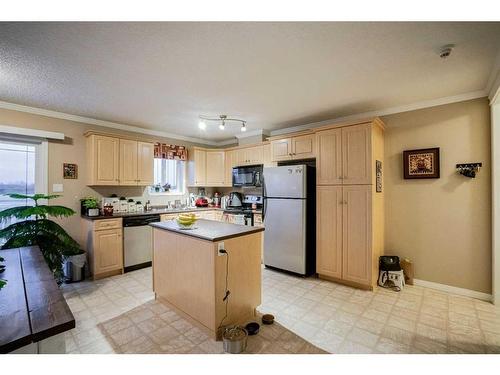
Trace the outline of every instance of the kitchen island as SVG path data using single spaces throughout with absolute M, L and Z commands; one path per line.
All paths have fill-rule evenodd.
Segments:
M 241 324 L 255 316 L 257 306 L 261 305 L 261 257 L 263 228 L 232 224 L 208 220 L 198 220 L 192 230 L 180 229 L 175 221 L 169 221 L 149 224 L 153 227 L 153 288 L 157 299 L 168 304 L 196 322 L 216 339 L 219 327 L 228 325 Z M 226 253 L 220 252 L 219 249 L 224 249 Z

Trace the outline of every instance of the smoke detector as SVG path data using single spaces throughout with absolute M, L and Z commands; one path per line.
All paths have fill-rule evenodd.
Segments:
M 439 54 L 440 58 L 445 59 L 450 56 L 452 51 L 455 46 L 454 44 L 450 44 L 442 46 L 439 52 Z

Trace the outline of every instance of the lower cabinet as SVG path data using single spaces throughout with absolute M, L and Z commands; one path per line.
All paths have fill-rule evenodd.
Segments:
M 117 270 L 121 270 L 123 267 L 123 252 L 122 229 L 112 229 L 99 231 L 95 232 L 94 243 L 94 252 L 95 256 L 94 267 L 94 276 L 107 272 Z
M 83 236 L 88 257 L 90 272 L 93 279 L 97 279 L 117 274 L 123 273 L 123 268 L 124 264 L 123 257 L 123 230 L 121 217 L 112 219 L 92 220 L 83 219 Z
M 317 186 L 317 273 L 321 276 L 328 277 L 353 283 L 360 286 L 373 287 L 372 277 L 378 250 L 373 248 L 372 243 L 373 230 L 372 225 L 372 185 L 331 185 L 331 186 Z

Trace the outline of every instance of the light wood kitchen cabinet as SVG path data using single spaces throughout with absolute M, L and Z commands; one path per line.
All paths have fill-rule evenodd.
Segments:
M 316 162 L 317 172 L 317 185 L 329 185 L 342 184 L 342 128 L 321 131 L 316 134 L 317 156 Z
M 372 167 L 371 124 L 362 124 L 343 128 L 342 129 L 342 175 L 343 184 L 371 184 Z
M 277 162 L 277 161 L 292 160 L 309 159 L 315 157 L 315 146 L 316 140 L 314 134 L 307 134 L 303 135 L 299 135 L 289 138 L 271 140 L 271 160 Z
M 260 146 L 255 146 L 240 148 L 232 150 L 233 154 L 234 162 L 234 166 L 243 166 L 248 165 L 263 164 L 264 159 L 263 150 L 263 145 L 258 145 Z
M 286 138 L 284 139 L 280 139 L 271 141 L 271 153 L 272 161 L 277 161 L 290 160 L 292 151 L 291 150 L 292 145 L 291 138 Z
M 271 149 L 271 145 L 270 143 L 266 143 L 262 145 L 263 153 L 263 163 L 264 167 L 269 167 L 274 166 L 277 164 L 272 161 Z
M 112 218 L 114 219 L 91 220 L 83 219 L 83 230 L 84 246 L 89 258 L 90 273 L 94 279 L 99 279 L 105 277 L 123 273 L 123 231 L 121 218 Z
M 291 147 L 292 159 L 307 159 L 315 157 L 315 137 L 313 133 L 308 135 L 304 135 L 291 138 Z
M 316 244 L 316 270 L 319 274 L 337 278 L 342 278 L 342 231 L 343 201 L 342 186 L 319 186 L 317 189 L 317 226 L 316 233 L 317 237 Z
M 139 140 L 137 149 L 138 151 L 138 161 L 137 163 L 138 167 L 137 177 L 138 181 L 138 185 L 143 186 L 153 185 L 154 181 L 154 143 L 140 142 Z
M 137 141 L 132 140 L 120 139 L 120 168 L 119 185 L 137 185 L 138 181 L 137 177 L 138 165 L 138 152 Z M 150 162 L 153 164 L 153 161 Z
M 351 123 L 344 126 L 335 125 L 316 131 L 317 161 L 317 271 L 320 277 L 371 290 L 376 284 L 378 275 L 378 260 L 384 249 L 384 205 L 383 182 L 381 191 L 377 191 L 376 183 L 375 160 L 384 161 L 383 123 L 378 119 L 356 124 Z
M 206 149 L 195 147 L 192 152 L 188 166 L 188 174 L 189 186 L 208 186 L 219 187 L 226 186 L 227 181 L 226 181 L 228 172 L 226 169 L 226 151 L 220 150 Z
M 119 176 L 120 166 L 119 162 L 120 158 L 120 140 L 117 138 L 99 135 L 92 135 L 87 138 L 87 158 L 88 180 L 88 185 L 119 185 Z
M 224 186 L 225 182 L 225 153 L 222 149 L 222 151 L 206 151 L 206 186 Z
M 353 185 L 349 186 L 343 186 L 343 200 L 342 209 L 343 213 L 342 238 L 343 245 L 342 250 L 343 261 L 342 264 L 342 277 L 346 280 L 361 284 L 369 285 L 371 281 L 372 261 L 371 250 L 372 252 L 372 194 L 370 185 Z
M 190 162 L 191 171 L 190 172 L 190 185 L 195 186 L 206 186 L 206 154 L 207 156 L 206 150 L 197 148 L 193 148 L 193 155 Z
M 143 142 L 131 139 L 118 138 L 97 134 L 87 134 L 87 147 L 88 185 L 92 186 L 96 185 L 119 186 L 117 185 L 130 186 L 144 186 L 153 184 L 154 156 L 154 144 L 149 142 Z
M 224 169 L 225 173 L 224 178 L 224 186 L 231 187 L 232 185 L 232 170 L 234 166 L 234 163 L 235 151 L 231 150 L 227 150 L 229 151 L 225 151 L 225 160 Z

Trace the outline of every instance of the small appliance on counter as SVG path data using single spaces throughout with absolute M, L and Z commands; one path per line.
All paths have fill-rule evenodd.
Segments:
M 221 207 L 221 193 L 215 191 L 212 200 L 213 206 L 219 208 Z
M 224 211 L 227 208 L 229 199 L 229 196 L 224 196 L 222 197 L 221 198 L 221 207 Z
M 207 199 L 203 197 L 198 197 L 195 201 L 195 206 L 198 207 L 208 207 L 208 203 L 209 204 Z

